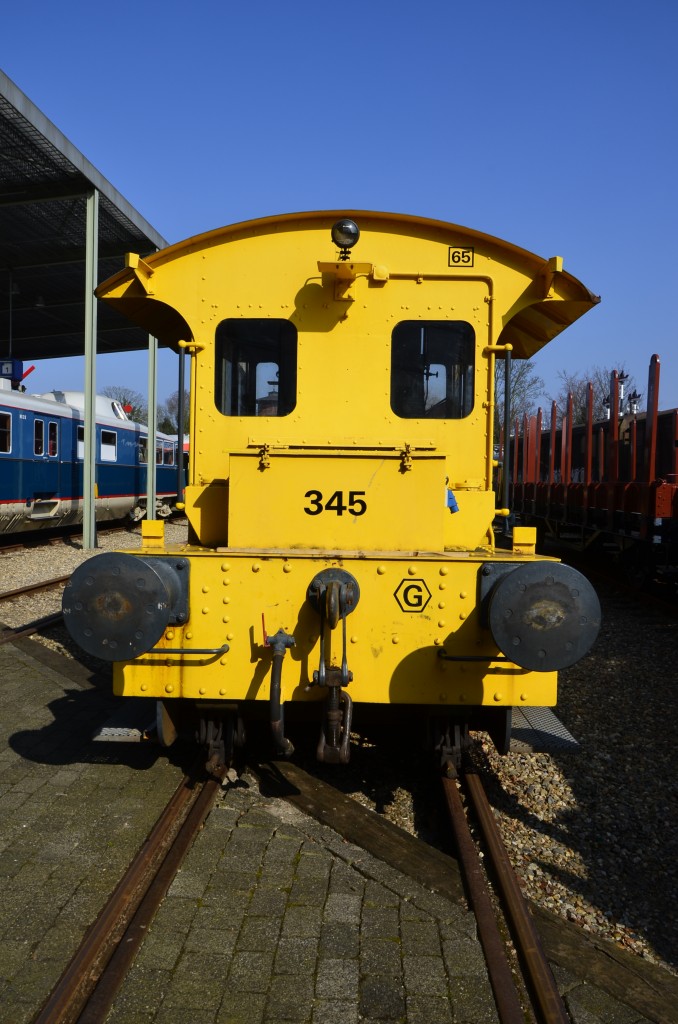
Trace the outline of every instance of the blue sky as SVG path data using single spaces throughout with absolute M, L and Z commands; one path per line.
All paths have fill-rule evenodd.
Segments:
M 567 269 L 603 298 L 601 303 L 538 356 L 534 363 L 549 396 L 558 390 L 557 372 L 625 365 L 644 394 L 650 355 L 662 357 L 661 406 L 678 406 L 678 350 L 672 305 L 676 298 L 678 74 L 678 4 L 673 0 L 651 0 L 641 5 L 609 0 L 572 0 L 568 3 L 432 0 L 409 4 L 371 0 L 359 5 L 267 0 L 119 3 L 113 7 L 81 1 L 5 5 L 0 58 L 3 71 L 170 243 L 224 224 L 269 214 L 311 209 L 376 209 L 427 215 L 492 233 L 545 257 L 562 255 Z M 117 356 L 98 360 L 98 387 L 137 380 L 145 392 L 145 364 L 141 356 Z M 31 388 L 81 387 L 81 360 L 43 362 Z M 161 357 L 158 394 L 161 401 L 177 388 L 174 357 Z

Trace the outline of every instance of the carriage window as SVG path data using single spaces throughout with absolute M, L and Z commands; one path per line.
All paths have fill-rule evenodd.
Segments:
M 117 432 L 108 430 L 102 430 L 101 435 L 101 457 L 102 461 L 110 461 L 112 462 L 117 460 Z
M 58 424 L 53 421 L 48 422 L 48 454 L 51 456 L 58 456 Z
M 296 404 L 296 379 L 297 333 L 295 326 L 286 319 L 228 319 L 219 324 L 216 331 L 215 401 L 218 409 L 226 416 L 286 416 L 293 410 Z
M 156 455 L 155 459 L 156 465 L 162 465 L 163 458 L 162 451 L 162 445 L 158 444 L 155 451 Z
M 44 421 L 37 418 L 34 422 L 34 454 L 39 456 L 44 455 Z
M 139 460 L 139 464 L 147 464 L 147 455 L 148 441 L 147 437 L 140 437 L 138 442 Z
M 80 425 L 77 428 L 77 458 L 83 460 L 84 460 L 84 426 Z
M 174 465 L 174 446 L 170 443 L 165 443 L 164 447 L 163 458 L 163 465 L 170 466 Z
M 11 429 L 12 419 L 10 414 L 4 413 L 0 413 L 0 453 L 7 453 L 11 452 Z
M 410 418 L 460 419 L 469 415 L 473 407 L 475 335 L 472 325 L 463 321 L 405 321 L 396 325 L 392 333 L 391 364 L 391 408 L 399 417 Z

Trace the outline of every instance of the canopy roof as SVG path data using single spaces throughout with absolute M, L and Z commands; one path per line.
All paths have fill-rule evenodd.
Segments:
M 84 354 L 86 222 L 86 196 L 96 189 L 99 193 L 98 267 L 97 280 L 104 280 L 122 267 L 126 251 L 148 254 L 168 244 L 0 70 L 0 358 L 14 357 L 23 361 Z M 98 308 L 97 352 L 128 351 L 147 347 L 149 336 L 114 309 L 100 304 Z
M 322 227 L 329 236 L 329 226 L 340 217 L 350 216 L 362 225 L 364 219 L 379 229 L 444 238 L 453 236 L 456 244 L 468 244 L 496 263 L 514 270 L 518 283 L 513 305 L 505 312 L 497 341 L 502 344 L 511 343 L 516 358 L 529 358 L 600 301 L 578 278 L 564 271 L 560 257 L 545 259 L 503 240 L 469 228 L 417 216 L 370 211 L 339 210 L 335 211 L 312 211 L 274 216 L 227 226 L 186 239 L 150 256 L 145 261 L 135 261 L 98 287 L 97 295 L 139 324 L 165 344 L 176 347 L 180 340 L 189 340 L 190 328 L 167 296 L 161 297 L 162 270 L 183 257 L 209 251 L 213 247 L 250 237 Z M 146 283 L 152 278 L 154 282 L 152 287 Z

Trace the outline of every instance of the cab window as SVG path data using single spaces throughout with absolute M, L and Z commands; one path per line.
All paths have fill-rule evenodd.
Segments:
M 48 426 L 48 454 L 54 457 L 58 456 L 58 424 L 53 421 L 49 421 Z
M 34 424 L 34 453 L 36 456 L 40 456 L 44 455 L 44 421 L 40 419 L 35 419 Z
M 296 327 L 288 320 L 263 318 L 259 319 L 241 319 L 231 318 L 220 323 L 216 329 L 215 398 L 217 407 L 225 416 L 263 416 L 278 417 L 288 415 L 296 406 L 296 381 L 297 335 Z
M 405 418 L 459 419 L 468 416 L 473 408 L 474 386 L 475 331 L 469 323 L 462 321 L 404 321 L 397 324 L 392 333 L 391 358 L 391 408 L 396 415 Z
M 117 461 L 117 433 L 113 431 L 102 429 L 101 434 L 101 461 L 113 462 Z

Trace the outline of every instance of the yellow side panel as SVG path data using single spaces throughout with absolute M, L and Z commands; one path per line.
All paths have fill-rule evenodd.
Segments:
M 234 454 L 230 458 L 229 547 L 241 548 L 265 546 L 275 548 L 342 550 L 442 550 L 444 517 L 450 515 L 445 503 L 445 459 L 441 456 L 413 460 L 411 470 L 403 471 L 401 459 L 395 456 L 347 457 L 270 455 L 268 468 L 262 468 L 259 458 Z

